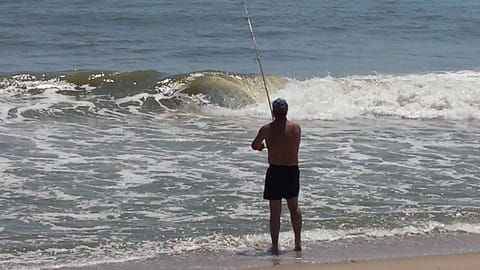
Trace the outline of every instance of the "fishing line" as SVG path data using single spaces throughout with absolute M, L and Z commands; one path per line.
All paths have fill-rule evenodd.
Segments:
M 261 73 L 263 81 L 263 83 L 269 105 L 269 109 L 272 117 L 273 120 L 274 118 L 273 111 L 271 102 L 264 73 L 263 66 L 260 59 L 260 55 L 258 50 L 257 47 L 256 40 L 254 32 L 253 24 L 252 24 L 247 8 L 245 1 L 243 4 L 245 14 L 248 24 L 251 35 L 251 39 L 255 50 L 256 52 L 256 57 Z

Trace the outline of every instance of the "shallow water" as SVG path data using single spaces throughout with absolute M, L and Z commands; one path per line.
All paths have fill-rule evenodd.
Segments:
M 0 210 L 0 268 L 29 269 L 83 266 L 102 267 L 184 268 L 194 265 L 210 269 L 227 265 L 261 264 L 272 259 L 264 254 L 270 243 L 267 227 L 268 204 L 261 199 L 267 154 L 252 151 L 249 146 L 259 127 L 269 121 L 269 112 L 241 4 L 234 1 L 141 1 L 133 3 L 124 1 L 29 3 L 18 2 L 1 3 L 0 15 Z M 290 104 L 289 118 L 301 123 L 303 132 L 300 154 L 301 182 L 300 205 L 304 214 L 304 252 L 300 259 L 287 252 L 280 260 L 302 260 L 322 262 L 331 257 L 337 260 L 374 257 L 376 250 L 380 256 L 479 250 L 474 241 L 480 233 L 478 169 L 480 162 L 480 74 L 478 70 L 480 7 L 477 1 L 404 1 L 376 1 L 321 3 L 317 1 L 248 1 L 248 6 L 253 20 L 271 97 L 285 97 Z M 288 215 L 284 212 L 280 246 L 286 250 L 293 244 Z M 341 249 L 347 245 L 351 257 Z
M 62 120 L 34 121 L 2 125 L 2 214 L 3 256 L 4 266 L 31 266 L 80 264 L 95 261 L 109 261 L 204 252 L 234 252 L 245 249 L 265 249 L 269 246 L 266 231 L 267 206 L 261 198 L 266 155 L 249 150 L 249 144 L 262 120 L 242 119 L 223 119 L 183 114 L 149 118 L 133 116 L 118 120 L 87 119 L 73 123 Z M 479 233 L 477 166 L 480 159 L 478 148 L 478 126 L 475 122 L 458 124 L 453 122 L 386 119 L 362 119 L 345 121 L 301 121 L 304 133 L 301 149 L 301 205 L 304 215 L 304 244 L 343 239 L 438 234 L 457 232 Z M 282 237 L 282 245 L 291 246 L 293 236 L 286 232 Z M 289 231 L 288 216 L 284 215 L 284 231 Z M 36 258 L 35 263 L 27 258 Z

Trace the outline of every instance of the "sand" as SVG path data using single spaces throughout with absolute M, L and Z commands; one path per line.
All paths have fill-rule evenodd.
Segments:
M 466 253 L 461 254 L 426 256 L 422 256 L 410 258 L 381 259 L 377 260 L 353 261 L 337 263 L 319 264 L 303 263 L 290 263 L 263 267 L 247 268 L 250 270 L 284 270 L 288 269 L 309 270 L 480 270 L 480 253 Z

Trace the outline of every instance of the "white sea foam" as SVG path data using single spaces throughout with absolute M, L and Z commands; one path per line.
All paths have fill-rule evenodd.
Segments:
M 290 104 L 290 117 L 294 119 L 309 119 L 338 120 L 369 116 L 391 116 L 410 119 L 440 119 L 459 120 L 480 119 L 480 71 L 460 71 L 453 72 L 418 74 L 354 76 L 339 78 L 329 77 L 317 77 L 300 81 L 292 78 L 280 91 L 272 93 L 272 99 L 281 96 L 287 99 Z M 145 113 L 142 108 L 147 100 L 154 100 L 161 110 L 167 112 L 176 112 L 161 101 L 170 98 L 161 94 L 139 93 L 115 99 L 101 101 L 106 97 L 99 97 L 96 103 L 86 97 L 78 98 L 62 94 L 62 91 L 83 91 L 91 94 L 94 88 L 82 88 L 66 82 L 57 80 L 41 81 L 33 80 L 31 81 L 18 81 L 2 90 L 0 119 L 6 120 L 10 113 L 19 119 L 26 115 L 33 117 L 29 112 L 34 112 L 52 115 L 60 114 L 67 110 L 72 110 L 81 113 L 90 112 L 105 116 L 122 116 L 125 112 L 138 115 L 148 115 L 148 109 Z M 264 98 L 258 97 L 258 103 L 238 109 L 232 109 L 209 105 L 201 106 L 201 110 L 207 114 L 243 116 L 269 118 L 268 109 Z M 197 96 L 184 96 L 192 103 L 204 93 Z M 117 105 L 104 107 L 99 104 L 105 102 Z M 231 99 L 224 93 L 224 99 Z
M 480 119 L 480 72 L 474 71 L 419 74 L 355 76 L 341 78 L 325 77 L 308 79 L 303 81 L 292 80 L 281 90 L 272 96 L 272 100 L 277 97 L 285 97 L 289 103 L 289 114 L 292 119 L 310 119 L 339 120 L 371 115 L 372 116 L 391 116 L 412 119 L 446 119 L 457 120 Z M 269 117 L 266 101 L 259 101 L 259 103 L 237 111 L 219 108 L 213 113 Z
M 171 115 L 146 118 L 130 115 L 115 119 L 94 118 L 66 123 L 62 121 L 31 121 L 0 126 L 0 135 L 5 141 L 0 164 L 2 218 L 8 222 L 3 225 L 12 247 L 23 248 L 27 242 L 38 249 L 38 253 L 27 251 L 18 254 L 16 265 L 22 260 L 35 263 L 35 258 L 67 263 L 73 257 L 78 264 L 102 261 L 123 261 L 135 258 L 208 251 L 236 251 L 268 248 L 269 242 L 265 219 L 268 215 L 268 205 L 261 199 L 267 154 L 251 151 L 249 145 L 258 127 L 270 115 L 254 113 L 266 108 L 259 104 L 243 109 L 229 111 L 241 117 L 213 117 L 207 114 L 176 113 Z M 304 121 L 301 154 L 301 186 L 300 200 L 305 219 L 305 243 L 357 238 L 382 237 L 450 232 L 477 232 L 478 206 L 476 169 L 477 153 L 477 134 L 467 121 L 459 127 L 447 121 L 407 121 L 395 119 L 381 120 L 369 117 L 345 121 Z M 282 246 L 291 246 L 292 232 L 282 232 Z M 314 85 L 320 78 L 302 82 L 292 81 L 300 86 L 304 83 Z M 205 111 L 212 114 L 219 109 L 206 106 Z M 297 90 L 314 92 L 311 85 Z M 282 217 L 283 224 L 288 224 L 288 213 Z M 18 242 L 12 232 L 23 234 Z M 323 78 L 334 84 L 341 79 Z M 30 235 L 31 230 L 39 231 L 39 235 Z M 282 92 L 289 94 L 290 89 L 286 88 Z M 307 104 L 314 96 L 305 99 Z M 55 257 L 47 252 L 57 252 Z M 150 243 L 144 239 L 156 239 Z
M 44 113 L 52 115 L 63 113 L 64 110 L 71 109 L 83 108 L 82 111 L 94 110 L 95 106 L 92 102 L 85 100 L 78 100 L 60 93 L 64 91 L 74 92 L 79 91 L 76 85 L 55 79 L 46 81 L 40 80 L 16 80 L 2 91 L 3 99 L 0 99 L 2 109 L 0 112 L 0 119 L 6 119 L 11 111 L 14 111 L 15 119 L 22 120 L 25 114 L 33 111 L 39 113 Z M 80 90 L 84 91 L 85 89 Z
M 239 252 L 253 250 L 266 250 L 270 244 L 270 236 L 266 233 L 260 234 L 252 234 L 240 236 L 215 234 L 208 236 L 203 236 L 191 238 L 183 238 L 171 239 L 164 242 L 146 241 L 132 245 L 128 242 L 120 245 L 116 242 L 106 243 L 96 248 L 87 248 L 91 258 L 103 258 L 101 262 L 97 261 L 83 262 L 81 258 L 76 258 L 76 265 L 81 264 L 88 265 L 91 263 L 97 264 L 103 262 L 123 262 L 141 258 L 152 258 L 162 255 L 184 255 L 192 253 L 213 252 Z M 339 230 L 317 229 L 304 231 L 302 234 L 303 243 L 307 246 L 313 243 L 324 242 L 328 242 L 351 239 L 362 239 L 366 240 L 375 238 L 394 237 L 399 237 L 409 235 L 426 235 L 441 232 L 480 233 L 480 226 L 471 224 L 457 224 L 447 225 L 435 222 L 431 222 L 420 226 L 408 226 L 391 230 L 385 229 L 367 229 Z M 293 246 L 293 232 L 281 232 L 280 242 L 280 246 L 287 249 Z M 60 253 L 66 250 L 57 249 Z M 74 249 L 82 249 L 81 245 Z M 75 252 L 73 249 L 68 252 Z

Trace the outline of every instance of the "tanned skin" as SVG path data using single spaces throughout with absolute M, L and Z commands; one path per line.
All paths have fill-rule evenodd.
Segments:
M 278 114 L 274 112 L 274 120 L 260 128 L 257 135 L 250 146 L 255 150 L 260 151 L 268 147 L 268 161 L 270 165 L 293 166 L 298 165 L 298 156 L 301 134 L 301 129 L 300 125 L 293 121 L 287 120 L 286 113 L 282 114 Z M 280 220 L 282 204 L 282 200 L 269 200 L 270 214 L 270 230 L 272 245 L 271 250 L 273 254 L 278 254 L 279 250 L 278 242 L 280 227 Z M 301 237 L 302 215 L 301 211 L 298 205 L 298 197 L 294 197 L 287 199 L 287 204 L 290 212 L 290 216 L 295 238 L 295 244 L 294 251 L 301 251 Z

